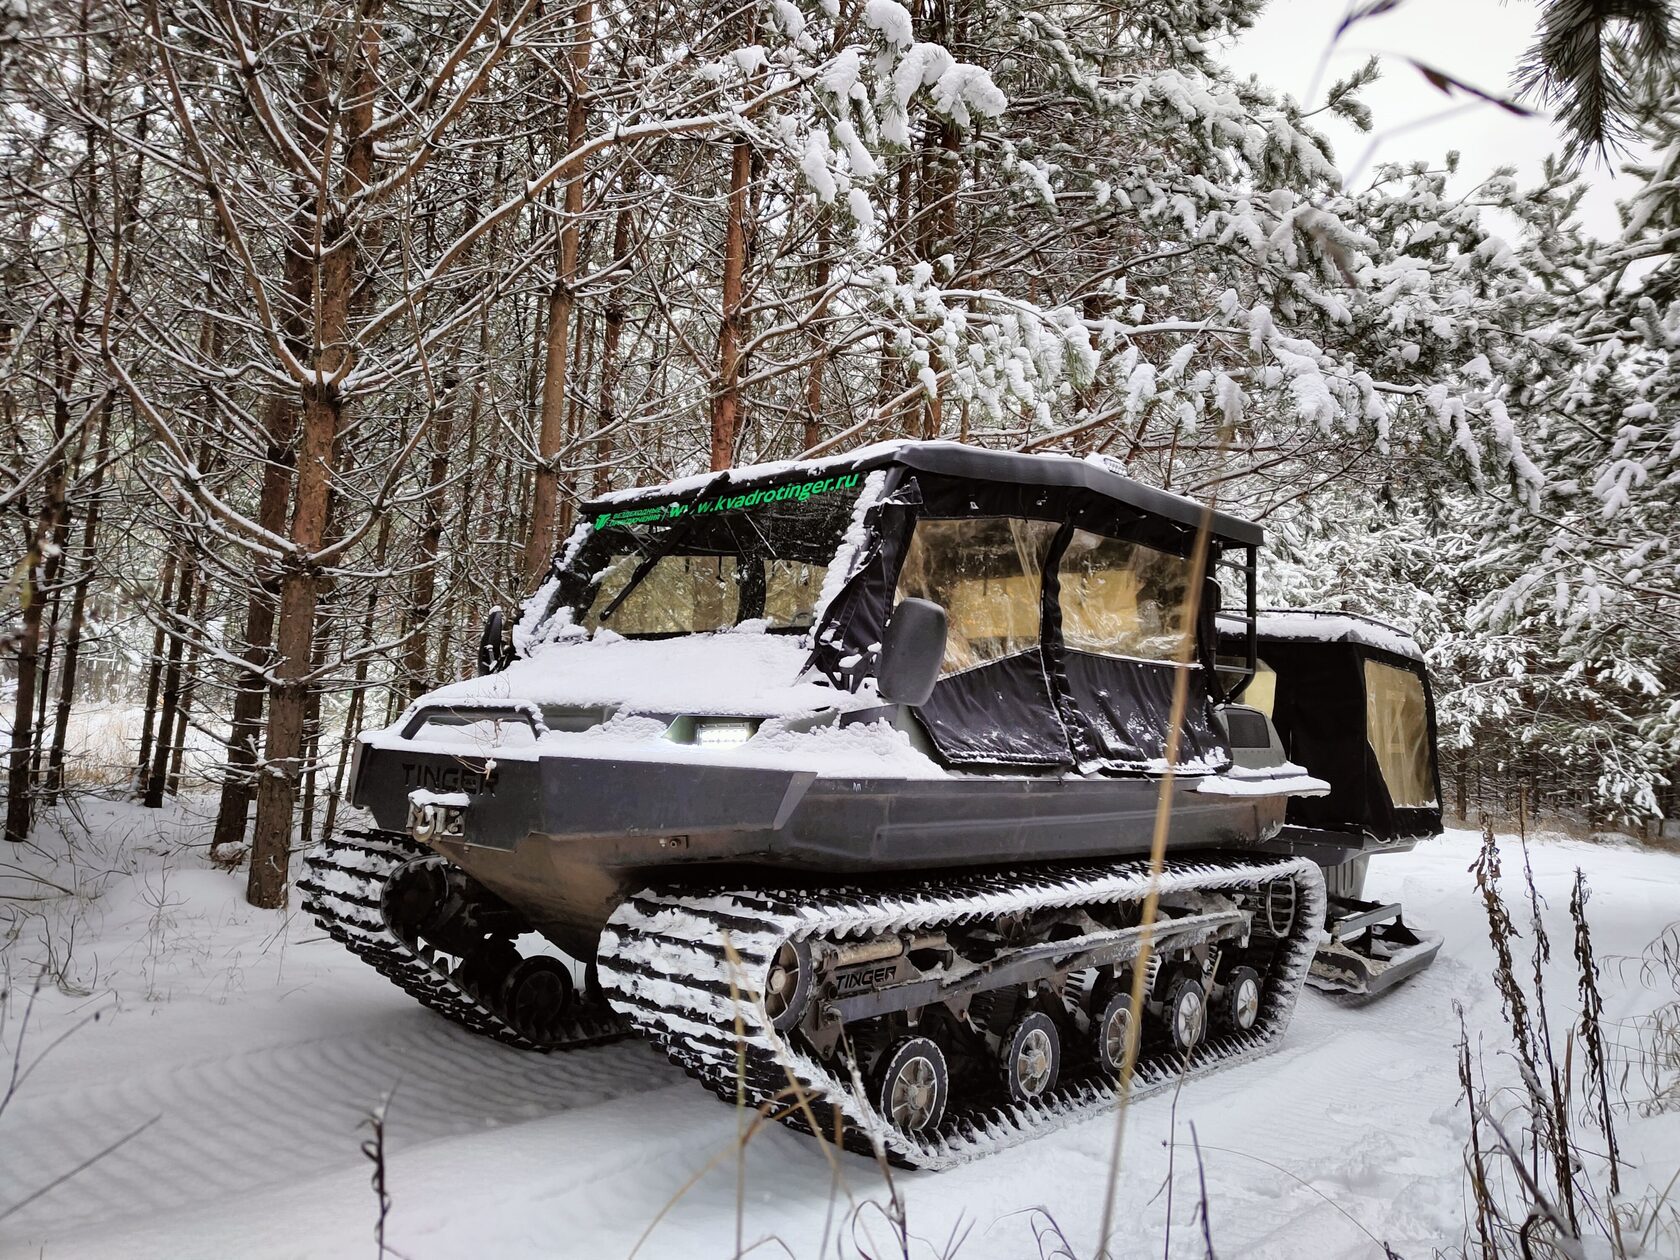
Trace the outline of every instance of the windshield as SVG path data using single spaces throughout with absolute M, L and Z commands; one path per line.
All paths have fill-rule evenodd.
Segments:
M 827 569 L 848 527 L 861 486 L 861 473 L 732 493 L 726 491 L 691 504 L 603 513 L 596 518 L 596 531 L 578 559 L 587 588 L 575 611 L 577 623 L 592 631 L 603 626 L 627 637 L 655 637 L 709 632 L 758 621 L 770 632 L 799 633 L 811 628 Z

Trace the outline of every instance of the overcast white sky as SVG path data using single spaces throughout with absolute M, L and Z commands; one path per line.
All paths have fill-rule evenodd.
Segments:
M 1442 159 L 1451 148 L 1461 152 L 1461 181 L 1477 178 L 1501 165 L 1516 164 L 1520 177 L 1538 178 L 1544 156 L 1560 147 L 1548 117 L 1518 118 L 1487 104 L 1463 108 L 1433 88 L 1403 59 L 1410 56 L 1493 93 L 1505 94 L 1512 70 L 1534 38 L 1535 5 L 1527 0 L 1405 0 L 1395 12 L 1360 22 L 1345 33 L 1330 58 L 1311 104 L 1319 106 L 1329 85 L 1353 71 L 1372 53 L 1383 56 L 1383 76 L 1363 97 L 1375 113 L 1375 128 L 1367 137 L 1329 113 L 1313 119 L 1335 144 L 1338 164 L 1346 176 L 1375 160 Z M 1224 57 L 1238 74 L 1255 74 L 1263 81 L 1304 101 L 1312 87 L 1316 69 L 1344 10 L 1344 0 L 1272 0 L 1257 26 Z M 1619 231 L 1613 202 L 1630 193 L 1630 181 L 1613 165 L 1599 168 L 1590 158 L 1587 170 L 1592 185 L 1584 211 L 1590 229 L 1606 237 Z

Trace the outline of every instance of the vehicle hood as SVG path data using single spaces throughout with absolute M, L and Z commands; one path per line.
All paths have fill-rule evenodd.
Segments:
M 799 637 L 740 627 L 727 631 L 654 640 L 628 639 L 606 630 L 546 644 L 530 657 L 519 659 L 502 672 L 447 685 L 420 698 L 419 705 L 526 702 L 542 706 L 612 707 L 630 713 L 777 716 L 835 707 L 850 709 L 878 703 L 872 693 L 853 695 L 804 670 L 811 654 Z
M 797 637 L 736 630 L 661 640 L 628 640 L 609 631 L 557 641 L 496 674 L 453 683 L 420 697 L 392 727 L 361 735 L 364 746 L 407 753 L 529 761 L 548 756 L 603 760 L 749 766 L 830 776 L 936 778 L 948 773 L 915 748 L 905 733 L 880 720 L 845 726 L 832 721 L 813 729 L 781 721 L 820 711 L 867 709 L 879 704 L 870 679 L 857 694 L 838 689 L 804 671 L 810 653 Z M 480 729 L 402 734 L 411 717 L 426 708 L 552 707 L 612 710 L 611 718 L 584 731 L 551 730 L 537 739 L 522 722 L 486 724 Z M 738 745 L 710 749 L 665 739 L 669 717 L 679 715 L 765 718 L 755 735 Z

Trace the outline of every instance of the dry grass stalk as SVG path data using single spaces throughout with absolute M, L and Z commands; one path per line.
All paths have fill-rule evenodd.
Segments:
M 1519 977 L 1511 942 L 1518 934 L 1500 889 L 1500 850 L 1489 825 L 1473 871 L 1484 903 L 1495 962 L 1493 975 L 1521 1084 L 1519 1089 L 1490 1088 L 1479 1072 L 1461 1007 L 1460 1081 L 1470 1120 L 1464 1165 L 1472 1211 L 1462 1255 L 1497 1260 L 1505 1258 L 1579 1260 L 1589 1254 L 1621 1259 L 1644 1254 L 1645 1241 L 1663 1210 L 1668 1195 L 1631 1205 L 1621 1197 L 1623 1163 L 1615 1116 L 1626 1107 L 1609 1070 L 1612 1044 L 1605 1035 L 1598 969 L 1586 908 L 1591 892 L 1579 869 L 1571 891 L 1572 952 L 1582 1013 L 1558 1045 L 1547 1013 L 1546 970 L 1552 955 L 1542 916 L 1543 905 L 1524 843 L 1524 876 L 1533 940 L 1527 984 Z M 1583 1146 L 1570 1126 L 1577 1071 L 1581 1078 L 1581 1120 L 1603 1136 L 1603 1151 Z
M 1598 986 L 1598 971 L 1585 912 L 1589 893 L 1583 872 L 1577 869 L 1570 900 L 1570 911 L 1574 929 L 1574 956 L 1579 973 L 1578 990 L 1581 1002 L 1579 1034 L 1586 1058 L 1584 1113 L 1605 1138 L 1609 1170 L 1609 1184 L 1612 1197 L 1621 1195 L 1620 1158 L 1612 1110 L 1612 1094 L 1608 1078 L 1606 1047 L 1602 1021 L 1603 1001 Z
M 387 1167 L 385 1147 L 386 1117 L 393 1091 L 363 1120 L 363 1126 L 371 1129 L 371 1136 L 360 1145 L 362 1153 L 372 1164 L 371 1184 L 376 1196 L 377 1214 L 374 1232 L 378 1257 L 383 1260 L 387 1253 L 386 1234 L 387 1222 L 393 1202 L 387 1186 Z

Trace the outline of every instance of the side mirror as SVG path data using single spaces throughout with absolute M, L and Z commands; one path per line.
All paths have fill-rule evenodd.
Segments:
M 907 598 L 898 603 L 892 614 L 884 636 L 877 663 L 877 687 L 881 698 L 889 703 L 917 706 L 926 703 L 938 678 L 945 654 L 948 628 L 946 611 L 937 604 L 923 599 Z
M 477 659 L 479 675 L 493 674 L 507 665 L 507 654 L 504 645 L 504 614 L 499 606 L 492 609 L 487 618 L 480 640 Z

